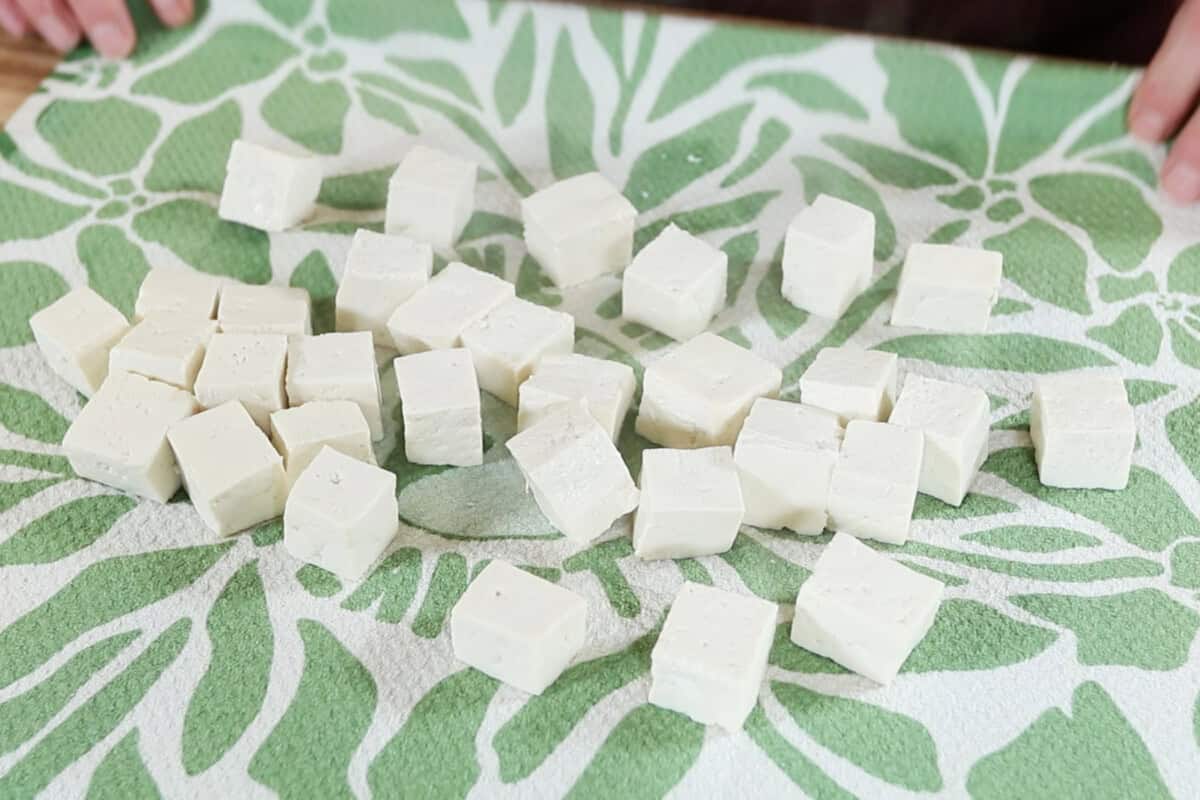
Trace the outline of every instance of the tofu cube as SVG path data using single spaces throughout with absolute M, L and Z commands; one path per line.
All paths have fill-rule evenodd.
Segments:
M 403 356 L 393 361 L 402 407 L 405 452 L 408 461 L 418 464 L 465 466 L 482 464 L 482 427 L 480 392 L 470 352 L 462 347 Z
M 651 655 L 651 683 L 649 703 L 682 713 L 703 724 L 716 724 L 730 731 L 738 731 L 756 704 L 774 635 L 777 613 L 776 605 L 761 599 L 689 582 L 680 587 Z
M 280 286 L 235 284 L 230 283 L 223 288 L 219 304 L 218 321 L 222 332 L 296 335 L 311 334 L 311 310 L 310 297 L 306 289 Z
M 134 317 L 135 322 L 152 315 L 174 315 L 213 319 L 216 314 L 222 283 L 221 278 L 187 269 L 157 267 L 150 270 L 142 282 L 135 302 Z
M 471 352 L 481 387 L 515 408 L 519 400 L 518 388 L 532 372 L 535 364 L 545 356 L 570 354 L 574 349 L 575 317 L 514 297 L 496 307 L 486 316 L 464 329 L 461 336 L 463 345 Z
M 437 249 L 446 250 L 452 247 L 461 234 L 473 211 L 477 168 L 473 162 L 418 144 L 411 149 L 392 175 L 388 187 L 385 229 L 388 234 L 402 234 L 417 240 L 427 242 Z
M 537 424 L 509 439 L 507 446 L 542 512 L 554 527 L 569 539 L 581 544 L 589 542 L 602 534 L 619 518 L 637 507 L 639 494 L 625 464 L 606 432 L 580 404 L 570 404 Z
M 117 371 L 130 372 L 163 382 L 190 392 L 204 357 L 207 345 L 217 328 L 217 322 L 205 318 L 171 314 L 164 315 L 156 314 L 137 323 L 129 331 L 109 352 L 109 374 Z
M 631 263 L 636 210 L 611 182 L 598 173 L 588 173 L 569 178 L 531 195 L 521 202 L 527 248 L 553 282 L 563 288 L 583 283 L 604 274 L 619 272 Z
M 943 583 L 908 568 L 847 535 L 840 533 L 834 536 L 817 561 L 813 573 L 799 589 L 790 638 L 794 643 L 881 684 L 888 684 L 893 680 L 912 651 L 924 637 L 935 619 L 944 591 Z
M 492 560 L 475 578 L 450 613 L 450 634 L 455 657 L 473 668 L 525 692 L 539 695 L 557 679 L 585 644 L 587 629 L 587 602 L 582 596 L 499 560 Z
M 672 224 L 639 252 L 623 276 L 622 293 L 623 315 L 626 319 L 643 324 L 676 340 L 686 340 L 704 331 L 710 322 L 725 305 L 728 255 Z
M 744 516 L 743 498 L 730 447 L 712 447 L 691 450 L 651 449 L 644 450 L 640 480 L 640 502 L 636 512 L 632 540 L 635 553 L 644 560 L 671 558 L 683 558 L 721 553 L 731 548 Z
M 336 329 L 343 332 L 368 331 L 373 333 L 376 345 L 390 347 L 393 343 L 386 324 L 396 308 L 428 282 L 432 271 L 433 255 L 431 247 L 403 236 L 389 236 L 360 228 L 355 234 L 336 296 Z
M 782 267 L 782 294 L 790 303 L 815 315 L 835 319 L 841 317 L 848 307 L 869 285 L 874 265 L 875 217 L 870 211 L 834 197 L 823 194 L 794 218 L 787 230 Z
M 655 443 L 672 448 L 692 448 L 734 444 L 743 423 L 757 397 L 777 397 L 781 386 L 782 374 L 778 368 L 750 351 L 712 333 L 704 333 L 682 344 L 646 368 L 643 380 L 643 393 L 636 423 L 637 433 Z
M 895 326 L 909 326 L 958 333 L 978 333 L 987 331 L 992 309 L 996 302 L 1002 274 L 1002 254 L 994 251 L 943 244 L 914 243 L 908 250 L 898 283 L 897 292 L 890 322 Z
M 462 346 L 461 333 L 472 324 L 482 319 L 494 309 L 515 296 L 514 285 L 500 278 L 458 262 L 452 262 L 409 299 L 398 306 L 387 322 L 393 346 L 403 355 L 432 350 Z
M 278 410 L 270 415 L 270 433 L 272 442 L 283 458 L 289 485 L 293 485 L 300 475 L 325 446 L 370 465 L 376 465 L 368 424 L 359 407 L 351 401 L 314 401 L 295 408 Z
M 240 402 L 260 429 L 269 431 L 271 413 L 287 407 L 287 400 L 284 388 L 285 365 L 287 356 L 287 337 L 281 334 L 252 334 L 216 333 L 210 339 L 203 363 L 195 379 L 194 392 L 197 399 L 204 408 L 211 409 L 232 401 Z
M 129 331 L 129 324 L 123 315 L 90 288 L 80 286 L 31 316 L 29 322 L 35 340 L 50 368 L 61 378 L 85 396 L 92 396 L 100 387 L 108 373 L 110 349 Z
M 280 231 L 296 226 L 312 213 L 323 178 L 320 161 L 315 158 L 293 156 L 243 140 L 237 140 L 232 145 L 226 168 L 227 172 L 220 200 L 218 214 L 222 219 L 247 225 L 265 231 Z
M 924 439 L 924 453 L 919 482 L 919 491 L 954 506 L 960 506 L 988 452 L 988 439 L 990 427 L 990 403 L 985 392 L 978 388 L 909 374 L 889 420 L 891 424 L 921 432 Z
M 853 420 L 885 421 L 891 413 L 897 393 L 897 371 L 898 357 L 891 353 L 864 350 L 851 346 L 823 348 L 801 377 L 799 384 L 802 400 L 805 404 L 830 411 L 838 415 L 843 423 Z
M 219 536 L 227 536 L 282 514 L 287 493 L 287 483 L 281 457 L 239 402 L 230 402 L 175 423 L 169 428 L 167 436 L 180 468 L 184 485 L 197 512 L 205 524 Z
M 347 581 L 354 581 L 364 576 L 383 553 L 399 531 L 399 520 L 395 474 L 326 445 L 301 473 L 289 492 L 283 514 L 285 547 L 294 558 L 324 569 Z
M 1040 377 L 1035 380 L 1030 419 L 1030 429 L 1041 481 L 1044 485 L 1062 488 L 1124 489 L 1128 481 L 1137 434 L 1134 416 L 1120 373 L 1108 370 L 1095 370 Z
M 583 403 L 589 413 L 609 434 L 610 438 L 616 443 L 636 389 L 636 377 L 632 368 L 619 362 L 572 353 L 567 355 L 553 355 L 544 357 L 538 362 L 529 378 L 519 386 L 518 430 L 524 430 L 540 421 L 553 411 L 570 402 Z
M 179 389 L 129 373 L 118 373 L 109 377 L 72 423 L 63 439 L 62 448 L 76 474 L 118 489 L 164 503 L 181 487 L 175 457 L 167 441 L 167 431 L 174 424 L 194 414 L 199 409 L 191 395 Z
M 921 433 L 885 423 L 854 420 L 847 425 L 842 447 L 831 478 L 828 505 L 830 524 L 836 531 L 893 544 L 904 544 L 907 540 L 920 477 L 924 441 Z
M 816 535 L 823 531 L 827 522 L 827 502 L 832 474 L 841 446 L 844 431 L 837 416 L 831 412 L 799 404 L 764 398 L 757 399 L 739 434 L 734 452 L 734 461 L 739 475 L 746 512 L 743 523 L 764 528 L 789 529 L 799 534 Z
M 293 336 L 288 339 L 286 386 L 289 405 L 295 406 L 314 401 L 349 400 L 358 405 L 368 424 L 373 442 L 383 437 L 380 387 L 371 333 L 367 332 L 333 333 L 315 336 Z

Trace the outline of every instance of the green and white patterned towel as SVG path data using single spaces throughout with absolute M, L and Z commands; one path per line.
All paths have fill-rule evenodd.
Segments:
M 62 65 L 10 123 L 0 162 L 0 743 L 0 797 L 398 797 L 402 796 L 757 797 L 1195 797 L 1200 783 L 1200 244 L 1200 210 L 1173 208 L 1159 198 L 1154 175 L 1164 153 L 1127 139 L 1121 122 L 1133 72 L 826 35 L 548 5 L 434 0 L 231 0 L 206 7 L 193 29 L 146 34 L 134 59 L 110 64 L 82 52 Z M 931 632 L 887 689 L 790 645 L 782 623 L 759 704 L 741 733 L 729 734 L 647 704 L 649 652 L 671 596 L 686 579 L 779 601 L 782 621 L 825 541 L 747 527 L 723 556 L 643 564 L 631 555 L 627 525 L 579 553 L 552 532 L 527 494 L 503 444 L 514 428 L 514 410 L 486 400 L 487 463 L 457 471 L 409 465 L 396 445 L 394 379 L 385 367 L 389 429 L 379 460 L 398 475 L 402 533 L 381 569 L 354 587 L 285 554 L 278 522 L 216 542 L 187 502 L 142 503 L 73 476 L 57 445 L 82 400 L 46 368 L 26 327 L 29 315 L 75 285 L 89 284 L 127 313 L 148 266 L 171 265 L 311 290 L 319 327 L 330 325 L 334 287 L 354 228 L 381 223 L 387 175 L 416 140 L 473 158 L 484 168 L 477 209 L 457 257 L 514 281 L 523 296 L 576 315 L 579 351 L 644 365 L 671 346 L 662 336 L 621 321 L 617 277 L 559 293 L 523 251 L 518 198 L 558 178 L 597 168 L 620 185 L 639 210 L 639 245 L 671 220 L 727 251 L 729 304 L 713 328 L 783 367 L 787 397 L 819 348 L 844 342 L 899 353 L 903 370 L 982 386 L 994 402 L 990 458 L 962 509 L 920 497 L 911 542 L 888 554 L 947 583 L 947 596 Z M 491 557 L 523 564 L 589 598 L 591 634 L 579 661 L 544 696 L 532 698 L 454 662 L 445 617 L 471 576 Z M 1126 374 L 1141 436 L 1129 489 L 1120 493 L 1058 491 L 1039 486 L 1029 446 L 1027 411 L 1031 374 L 1113 363 Z M 780 244 L 788 220 L 820 191 L 843 197 L 877 213 L 877 280 L 839 322 L 811 318 L 780 298 Z M 898 263 L 916 240 L 982 245 L 1005 253 L 1005 281 L 989 334 L 956 337 L 887 326 Z M 239 136 L 322 155 L 330 173 L 313 223 L 272 236 L 219 221 L 214 212 L 230 141 Z M 627 425 L 619 446 L 635 470 L 644 444 Z

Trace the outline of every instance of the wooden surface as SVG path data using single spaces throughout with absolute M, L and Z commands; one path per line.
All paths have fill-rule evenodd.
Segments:
M 59 55 L 39 40 L 32 37 L 18 40 L 0 31 L 0 125 L 6 123 L 16 109 L 54 68 L 60 59 Z

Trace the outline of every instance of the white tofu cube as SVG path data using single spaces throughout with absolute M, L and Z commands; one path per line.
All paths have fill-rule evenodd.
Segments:
M 704 331 L 712 319 L 725 305 L 728 255 L 672 224 L 639 252 L 623 276 L 622 290 L 623 318 L 640 323 L 680 341 L 693 337 Z
M 204 523 L 219 536 L 228 535 L 281 515 L 287 493 L 287 483 L 281 457 L 239 402 L 230 402 L 178 422 L 170 427 L 167 436 L 178 463 L 184 484 L 193 505 Z
M 361 228 L 355 233 L 336 296 L 336 327 L 339 332 L 366 331 L 373 332 L 376 345 L 390 347 L 393 343 L 386 324 L 398 306 L 428 282 L 432 271 L 433 253 L 430 246 L 402 236 L 385 235 Z
M 649 703 L 682 713 L 703 724 L 716 724 L 730 731 L 740 730 L 745 720 L 756 704 L 774 635 L 777 613 L 776 605 L 761 599 L 689 582 L 680 587 L 651 655 L 651 683 Z
M 532 427 L 510 438 L 507 445 L 539 507 L 553 526 L 569 539 L 581 544 L 591 541 L 606 531 L 614 522 L 637 507 L 639 494 L 624 462 L 604 429 L 578 404 L 570 404 Z
M 655 443 L 671 448 L 691 448 L 733 444 L 756 398 L 778 396 L 783 375 L 779 369 L 750 351 L 711 333 L 705 333 L 679 346 L 646 368 L 643 380 L 643 393 L 636 423 L 637 433 Z
M 463 346 L 470 350 L 481 387 L 515 408 L 519 399 L 518 388 L 531 373 L 535 364 L 545 356 L 570 354 L 574 348 L 575 322 L 571 315 L 514 297 L 496 307 L 486 316 L 464 329 L 461 336 Z
M 139 321 L 151 315 L 176 315 L 211 319 L 215 317 L 223 280 L 215 276 L 187 269 L 157 267 L 150 270 L 142 282 L 135 303 L 134 320 Z
M 500 278 L 458 262 L 452 262 L 409 299 L 398 306 L 387 322 L 393 346 L 403 355 L 431 350 L 462 346 L 461 333 L 470 325 L 482 319 L 494 309 L 515 296 L 514 285 Z
M 904 544 L 907 540 L 920 477 L 924 441 L 921 433 L 885 423 L 854 420 L 847 425 L 842 447 L 831 478 L 828 503 L 829 523 L 836 531 L 893 544 Z
M 399 165 L 389 181 L 385 228 L 388 234 L 403 234 L 443 250 L 451 248 L 460 236 L 473 211 L 477 168 L 473 162 L 418 144 L 412 148 Z
M 743 522 L 757 527 L 777 529 L 787 528 L 799 534 L 818 535 L 824 530 L 827 520 L 827 503 L 831 477 L 842 443 L 843 429 L 837 416 L 831 412 L 799 404 L 764 398 L 757 399 L 739 434 L 734 452 L 734 461 L 739 474 L 746 512 Z
M 782 267 L 782 294 L 790 303 L 815 315 L 835 319 L 841 317 L 848 307 L 869 285 L 874 265 L 875 217 L 870 211 L 834 197 L 821 194 L 794 218 L 787 230 Z
M 296 226 L 312 213 L 323 178 L 320 161 L 315 158 L 293 156 L 243 140 L 236 140 L 231 147 L 218 213 L 222 219 L 240 223 L 266 231 L 280 231 Z
M 988 438 L 990 426 L 990 404 L 985 392 L 978 388 L 909 374 L 889 419 L 891 424 L 921 432 L 924 439 L 924 453 L 918 490 L 953 506 L 960 506 L 988 452 Z
M 129 372 L 160 381 L 191 392 L 204 357 L 207 345 L 217 328 L 217 323 L 209 319 L 184 315 L 156 315 L 146 318 L 134 325 L 124 337 L 111 349 L 109 357 L 109 372 Z
M 398 358 L 393 362 L 402 406 L 405 454 L 408 461 L 418 464 L 468 466 L 481 464 L 483 455 L 480 392 L 470 352 L 462 348 L 416 353 Z
M 888 684 L 893 680 L 912 651 L 930 629 L 945 591 L 942 583 L 908 568 L 847 535 L 840 533 L 834 536 L 819 558 L 812 574 L 799 589 L 790 638 L 794 643 L 881 684 Z
M 293 336 L 288 339 L 286 386 L 289 405 L 297 406 L 314 401 L 348 400 L 357 404 L 367 421 L 373 441 L 379 441 L 383 435 L 380 386 L 371 333 L 367 332 L 333 333 L 315 336 Z
M 731 450 L 728 446 L 686 450 L 648 449 L 643 452 L 639 505 L 636 512 L 632 540 L 635 553 L 644 560 L 671 558 L 683 558 L 721 553 L 732 547 L 744 515 L 744 502 Z
M 616 443 L 636 389 L 636 377 L 632 368 L 619 362 L 572 353 L 568 355 L 553 355 L 544 357 L 538 362 L 529 378 L 519 386 L 518 430 L 524 430 L 542 420 L 551 412 L 570 402 L 583 403 L 589 413 L 609 434 L 610 438 Z
M 128 332 L 129 326 L 125 317 L 89 287 L 78 287 L 31 316 L 29 322 L 35 340 L 50 368 L 61 378 L 82 394 L 90 396 L 98 390 L 107 376 L 110 349 Z
M 118 489 L 165 503 L 181 487 L 175 457 L 167 441 L 167 431 L 173 424 L 194 414 L 198 409 L 191 395 L 176 388 L 132 374 L 118 373 L 108 378 L 71 424 L 62 442 L 62 448 L 76 474 Z
M 470 584 L 450 613 L 450 633 L 456 659 L 494 678 L 530 694 L 540 694 L 558 678 L 585 643 L 587 628 L 587 602 L 582 596 L 499 560 L 492 560 Z
M 1041 481 L 1044 485 L 1065 488 L 1125 489 L 1128 481 L 1137 434 L 1134 416 L 1121 375 L 1114 370 L 1094 370 L 1046 376 L 1035 379 L 1030 419 L 1030 428 Z
M 521 205 L 527 248 L 553 282 L 563 288 L 583 283 L 604 274 L 619 272 L 631 262 L 636 209 L 612 183 L 598 173 L 588 173 L 563 180 L 522 200 Z
M 959 333 L 979 333 L 987 330 L 992 309 L 996 302 L 1002 274 L 1002 256 L 999 252 L 942 244 L 914 243 L 908 250 L 899 280 L 890 323 L 895 326 L 907 326 Z
M 231 401 L 239 401 L 261 429 L 268 432 L 272 413 L 288 406 L 284 386 L 284 377 L 287 352 L 287 337 L 281 334 L 246 334 L 216 333 L 210 339 L 203 363 L 196 377 L 193 389 L 197 399 L 204 408 L 211 409 Z
M 399 531 L 399 521 L 395 474 L 326 445 L 301 473 L 289 492 L 283 514 L 284 546 L 293 557 L 329 571 L 347 582 L 362 578 L 383 553 Z
M 867 351 L 851 346 L 823 348 L 801 377 L 799 384 L 802 401 L 808 405 L 828 410 L 838 415 L 843 423 L 852 420 L 884 421 L 892 411 L 897 392 L 897 371 L 898 357 L 894 354 L 875 351 Z
M 295 408 L 278 410 L 270 415 L 270 432 L 272 442 L 283 458 L 289 485 L 293 484 L 322 449 L 327 446 L 370 465 L 376 465 L 368 424 L 359 407 L 351 401 L 314 401 Z
M 222 290 L 219 307 L 218 320 L 222 333 L 248 333 L 298 335 L 311 333 L 311 308 L 310 297 L 306 289 L 268 285 L 250 285 L 229 283 Z

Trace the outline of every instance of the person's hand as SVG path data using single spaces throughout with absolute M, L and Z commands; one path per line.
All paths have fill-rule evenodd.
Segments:
M 1196 107 L 1200 92 L 1200 0 L 1186 0 L 1176 14 L 1165 38 L 1135 92 L 1130 106 L 1129 127 L 1136 137 L 1158 143 L 1178 133 L 1163 169 L 1161 179 L 1163 190 L 1178 203 L 1192 203 L 1200 200 L 1200 110 Z
M 135 44 L 136 34 L 125 0 L 0 0 L 0 24 L 11 36 L 22 37 L 31 32 L 41 36 L 53 47 L 64 52 L 72 49 L 86 36 L 100 53 L 111 58 L 123 58 L 131 53 Z M 183 25 L 193 17 L 193 0 L 150 0 L 150 4 L 163 23 L 172 27 Z

